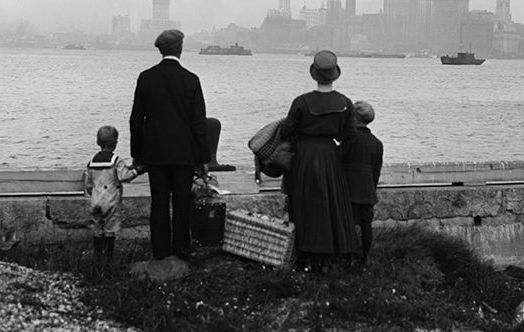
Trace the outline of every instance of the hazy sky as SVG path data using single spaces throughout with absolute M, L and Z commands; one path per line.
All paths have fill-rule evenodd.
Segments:
M 74 28 L 93 33 L 109 33 L 111 29 L 111 15 L 129 14 L 132 21 L 132 30 L 137 31 L 140 19 L 151 17 L 152 0 L 0 0 L 0 24 L 7 22 L 11 23 L 23 20 L 29 21 L 41 32 L 70 31 Z M 259 27 L 266 14 L 267 10 L 278 6 L 278 0 L 171 0 L 171 18 L 180 21 L 185 32 L 190 33 L 201 30 L 210 30 L 214 25 L 219 29 L 230 23 L 234 23 L 246 27 Z M 381 9 L 383 0 L 357 0 L 357 11 L 371 13 L 377 12 Z M 322 0 L 291 0 L 294 18 L 298 15 L 298 10 L 306 3 L 309 8 L 318 8 Z M 524 0 L 513 0 L 511 5 L 514 21 L 524 22 Z M 496 0 L 470 0 L 471 9 L 486 9 L 494 12 Z

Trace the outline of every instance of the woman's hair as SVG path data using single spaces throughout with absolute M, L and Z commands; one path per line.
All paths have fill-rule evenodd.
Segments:
M 97 144 L 102 148 L 109 148 L 113 149 L 117 147 L 116 146 L 118 141 L 118 135 L 119 135 L 118 131 L 115 127 L 111 126 L 104 126 L 100 128 L 99 129 L 97 133 Z

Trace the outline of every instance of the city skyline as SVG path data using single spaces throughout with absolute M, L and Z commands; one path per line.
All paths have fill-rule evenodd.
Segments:
M 111 33 L 111 18 L 115 15 L 129 15 L 131 19 L 131 29 L 137 32 L 141 20 L 151 18 L 152 14 L 152 0 L 115 0 L 110 3 L 104 0 L 76 0 L 74 5 L 68 0 L 48 0 L 44 2 L 36 0 L 2 0 L 0 7 L 0 22 L 6 22 L 11 25 L 21 21 L 30 22 L 38 32 L 49 33 L 79 30 L 91 33 Z M 190 33 L 205 30 L 210 30 L 214 27 L 221 28 L 231 23 L 246 27 L 259 27 L 269 9 L 279 9 L 279 0 L 183 0 L 172 0 L 170 13 L 172 19 L 180 21 L 185 32 Z M 382 8 L 383 0 L 359 0 L 357 4 L 356 14 L 369 13 L 378 13 Z M 293 17 L 297 18 L 299 10 L 306 4 L 308 8 L 318 8 L 323 0 L 309 0 L 303 1 L 291 0 L 291 10 Z M 496 0 L 470 0 L 470 10 L 486 10 L 495 12 Z M 512 1 L 511 5 L 512 19 L 517 22 L 524 22 L 524 2 Z

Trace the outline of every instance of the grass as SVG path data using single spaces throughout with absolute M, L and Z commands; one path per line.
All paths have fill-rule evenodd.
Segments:
M 146 330 L 171 331 L 230 331 L 305 330 L 320 331 L 332 328 L 368 331 L 410 331 L 416 328 L 451 330 L 456 329 L 479 329 L 485 331 L 524 331 L 524 326 L 512 326 L 513 311 L 524 298 L 524 292 L 520 284 L 478 259 L 470 249 L 459 240 L 416 227 L 383 230 L 377 233 L 370 262 L 366 269 L 348 272 L 335 272 L 328 275 L 315 275 L 293 270 L 283 271 L 225 254 L 216 249 L 198 248 L 191 262 L 192 272 L 190 276 L 180 281 L 160 285 L 131 278 L 127 273 L 130 263 L 150 258 L 148 242 L 118 242 L 116 256 L 112 265 L 105 270 L 92 265 L 90 244 L 79 244 L 63 246 L 38 246 L 31 248 L 16 248 L 3 259 L 38 269 L 71 272 L 83 277 L 86 289 L 83 302 L 92 307 L 101 307 L 110 319 Z

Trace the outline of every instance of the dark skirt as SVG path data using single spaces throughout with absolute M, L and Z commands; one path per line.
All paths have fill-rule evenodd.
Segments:
M 295 158 L 290 170 L 285 176 L 285 190 L 289 197 L 289 212 L 290 220 L 295 223 L 296 231 L 296 247 L 298 251 L 309 253 L 334 254 L 361 253 L 355 229 L 352 212 L 349 189 L 343 172 L 343 168 L 336 151 L 336 146 L 331 139 L 310 137 L 298 141 Z

